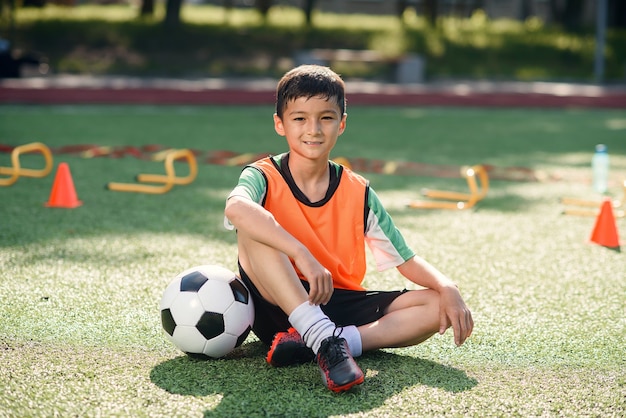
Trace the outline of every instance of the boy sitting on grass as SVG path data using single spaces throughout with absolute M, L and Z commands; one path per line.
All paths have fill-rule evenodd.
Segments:
M 473 327 L 472 316 L 454 283 L 411 250 L 365 178 L 330 160 L 330 153 L 346 127 L 345 84 L 329 67 L 304 65 L 287 72 L 278 83 L 274 129 L 287 140 L 289 152 L 259 160 L 244 168 L 237 185 L 227 198 L 225 217 L 237 231 L 239 268 L 241 278 L 251 291 L 255 307 L 254 333 L 270 347 L 266 361 L 275 366 L 284 366 L 316 360 L 321 370 L 323 382 L 330 390 L 341 392 L 363 382 L 364 375 L 353 358 L 368 350 L 416 345 L 452 326 L 456 345 L 461 345 L 471 334 Z M 362 287 L 366 266 L 365 243 L 372 251 L 379 270 L 395 267 L 407 279 L 425 288 L 421 290 L 369 291 Z

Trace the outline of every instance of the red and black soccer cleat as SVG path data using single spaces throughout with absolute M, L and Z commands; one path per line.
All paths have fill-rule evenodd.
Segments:
M 307 347 L 302 338 L 295 328 L 289 328 L 288 331 L 275 334 L 271 347 L 267 354 L 266 359 L 269 364 L 276 367 L 281 367 L 306 363 L 311 362 L 315 359 L 315 355 L 311 349 Z
M 350 353 L 346 340 L 337 336 L 331 336 L 322 341 L 320 348 L 317 355 L 317 362 L 321 372 L 323 381 L 326 387 L 335 392 L 347 391 L 354 386 L 361 384 L 364 380 L 364 374 L 355 361 Z

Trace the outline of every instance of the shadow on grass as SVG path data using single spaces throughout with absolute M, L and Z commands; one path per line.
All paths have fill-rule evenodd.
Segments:
M 205 416 L 271 415 L 292 416 L 322 416 L 352 414 L 379 408 L 390 398 L 411 386 L 422 385 L 454 393 L 467 391 L 479 383 L 461 370 L 427 360 L 381 351 L 367 353 L 357 360 L 366 375 L 364 384 L 343 394 L 335 394 L 324 388 L 316 364 L 282 368 L 274 368 L 267 365 L 264 358 L 266 347 L 260 342 L 246 344 L 223 359 L 202 361 L 183 356 L 171 359 L 155 366 L 150 373 L 151 382 L 171 394 L 196 397 L 216 395 L 221 398 L 216 408 L 205 411 Z

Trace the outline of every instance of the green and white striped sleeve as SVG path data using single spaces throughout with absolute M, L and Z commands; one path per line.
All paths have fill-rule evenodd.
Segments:
M 369 191 L 368 200 L 369 212 L 367 218 L 365 238 L 368 245 L 374 257 L 378 270 L 381 271 L 398 266 L 414 256 L 414 251 L 409 247 L 401 233 L 395 225 L 392 218 L 383 206 L 374 190 L 370 186 Z
M 267 186 L 265 178 L 259 170 L 253 167 L 248 166 L 243 169 L 240 175 L 237 186 L 230 193 L 227 198 L 227 200 L 234 196 L 238 196 L 247 198 L 257 203 L 261 204 L 265 198 Z M 233 230 L 235 228 L 225 216 L 224 218 L 224 227 L 229 230 Z

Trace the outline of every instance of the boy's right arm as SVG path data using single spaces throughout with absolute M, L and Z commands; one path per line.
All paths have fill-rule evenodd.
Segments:
M 244 233 L 253 240 L 260 242 L 278 250 L 288 255 L 289 257 L 294 258 L 299 251 L 303 251 L 301 243 L 285 230 L 280 225 L 271 213 L 257 203 L 247 198 L 240 196 L 232 196 L 227 200 L 225 210 L 225 216 L 236 229 L 240 233 Z
M 310 286 L 309 299 L 311 303 L 317 305 L 327 303 L 333 291 L 332 278 L 328 270 L 318 262 L 304 245 L 284 229 L 276 220 L 273 214 L 257 203 L 248 198 L 236 195 L 231 197 L 226 201 L 225 216 L 236 229 L 251 239 L 271 247 L 285 254 L 292 259 L 300 271 L 308 279 Z

